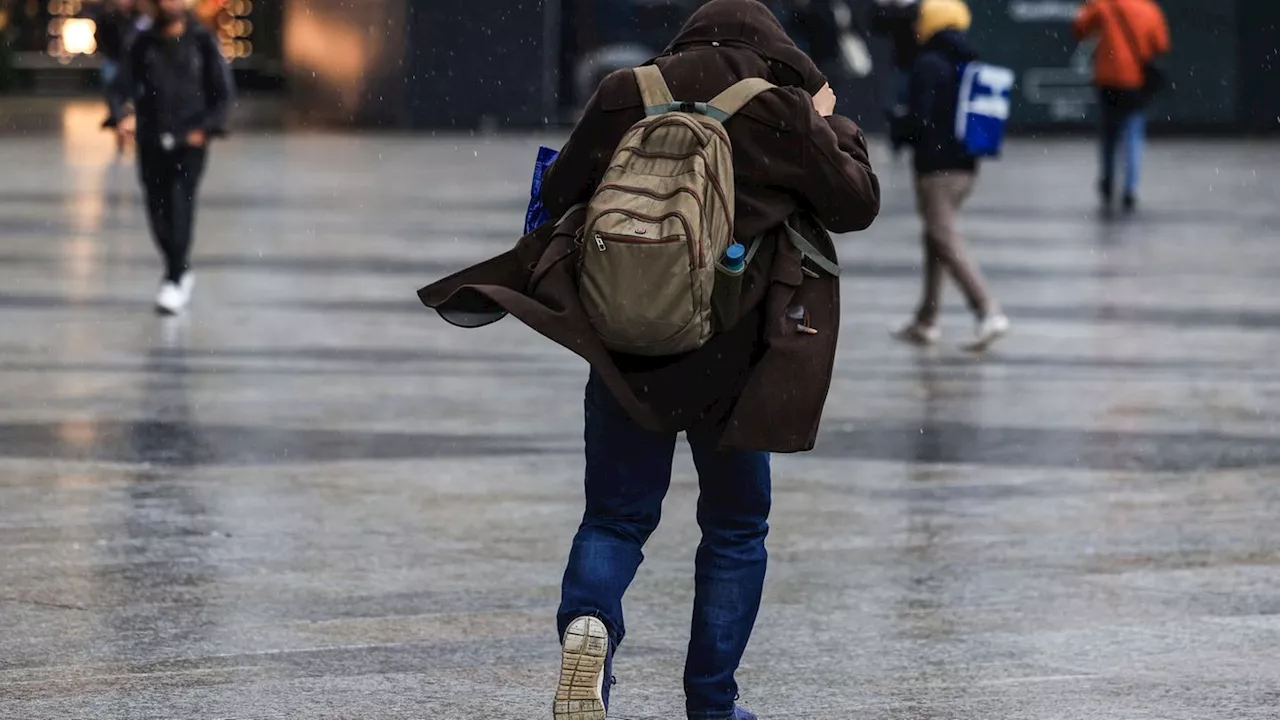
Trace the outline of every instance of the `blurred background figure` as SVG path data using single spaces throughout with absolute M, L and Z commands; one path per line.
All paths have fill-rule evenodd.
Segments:
M 774 0 L 768 4 L 800 48 L 805 50 L 818 66 L 831 73 L 855 77 L 867 77 L 872 71 L 872 59 L 862 31 L 857 22 L 858 16 L 850 0 Z
M 583 106 L 600 81 L 613 71 L 638 66 L 659 54 L 667 41 L 693 11 L 703 4 L 705 0 L 579 0 L 566 5 L 575 12 L 564 15 L 568 25 L 562 28 L 562 40 L 578 58 L 573 67 L 573 97 L 579 106 Z M 858 20 L 865 15 L 854 0 L 763 0 L 798 45 L 830 76 L 862 78 L 871 74 L 873 67 L 871 54 Z
M 918 50 L 915 27 L 919 14 L 918 0 L 875 0 L 870 26 L 872 33 L 888 38 L 892 49 L 893 67 L 887 71 L 891 73 L 891 91 L 884 103 L 886 117 L 891 127 L 902 122 L 907 112 L 909 85 L 910 76 Z M 902 149 L 902 144 L 894 140 L 892 144 L 895 154 Z
M 1113 200 L 1115 168 L 1122 140 L 1125 160 L 1125 176 L 1122 204 L 1126 212 L 1135 210 L 1146 131 L 1146 107 L 1158 88 L 1163 76 L 1155 61 L 1171 49 L 1170 35 L 1166 19 L 1160 7 L 1152 0 L 1091 0 L 1081 9 L 1073 28 L 1079 39 L 1098 37 L 1094 81 L 1098 90 L 1101 113 L 1101 168 L 1099 191 L 1104 208 L 1110 210 Z
M 195 279 L 189 269 L 197 190 L 205 167 L 208 139 L 225 134 L 233 87 L 229 69 L 213 35 L 189 14 L 185 0 L 157 0 L 153 27 L 141 33 L 131 47 L 123 81 L 137 113 L 112 119 L 123 141 L 136 132 L 140 172 L 152 235 L 165 261 L 165 275 L 155 301 L 158 312 L 178 315 L 188 304 Z
M 924 269 L 922 298 L 914 318 L 894 336 L 907 343 L 925 346 L 934 344 L 941 338 L 938 322 L 945 277 L 949 274 L 957 283 L 977 321 L 976 337 L 965 349 L 980 353 L 1009 331 L 1009 322 L 988 289 L 977 264 L 973 262 L 957 227 L 961 207 L 976 187 L 978 161 L 956 135 L 962 67 L 979 59 L 965 35 L 971 24 L 971 12 L 962 0 L 922 0 L 915 28 L 915 37 L 920 46 L 909 81 L 910 96 L 907 114 L 898 124 L 898 142 L 913 145 L 917 206 L 923 222 Z
M 139 6 L 139 0 L 107 0 L 97 17 L 95 35 L 97 51 L 101 58 L 100 77 L 103 93 L 108 106 L 109 114 L 105 127 L 115 127 L 115 119 L 122 117 L 130 100 L 130 91 L 125 82 L 126 74 L 121 72 L 122 65 L 127 61 L 129 48 L 138 34 L 151 26 L 151 17 Z M 117 152 L 122 154 L 125 146 L 123 134 L 117 133 Z

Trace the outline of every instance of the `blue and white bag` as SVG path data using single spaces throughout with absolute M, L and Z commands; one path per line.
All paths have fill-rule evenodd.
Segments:
M 1000 155 L 1005 133 L 1005 128 L 1010 114 L 1011 94 L 1016 75 L 1012 70 L 979 62 L 971 62 L 961 67 L 961 80 L 955 134 L 970 154 L 976 157 L 994 157 Z

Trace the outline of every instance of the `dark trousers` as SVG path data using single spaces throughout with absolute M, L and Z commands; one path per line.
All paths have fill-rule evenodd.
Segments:
M 166 280 L 177 283 L 188 268 L 195 215 L 195 202 L 199 184 L 206 161 L 207 149 L 180 146 L 169 152 L 157 144 L 145 141 L 139 143 L 139 169 L 146 200 L 149 222 L 154 240 L 164 259 Z
M 1137 191 L 1141 173 L 1142 160 L 1145 147 L 1146 125 L 1143 96 L 1140 91 L 1108 89 L 1104 88 L 1099 91 L 1101 115 L 1101 156 L 1100 189 L 1103 195 L 1109 198 L 1113 195 L 1117 160 L 1123 143 L 1125 165 L 1124 192 L 1125 196 L 1134 196 Z
M 687 433 L 701 485 L 696 517 L 703 534 L 695 557 L 695 599 L 684 681 L 688 718 L 721 720 L 732 717 L 737 688 L 734 677 L 752 631 L 760 605 L 767 561 L 765 545 L 771 501 L 770 455 L 764 452 L 718 451 L 716 432 L 695 430 Z M 594 373 L 587 385 L 585 401 L 586 479 L 586 509 L 570 553 L 562 585 L 562 598 L 557 618 L 560 637 L 573 619 L 587 614 L 602 618 L 615 645 L 625 636 L 622 600 L 643 559 L 642 547 L 659 524 L 662 503 L 670 484 L 676 435 L 645 430 L 633 422 Z

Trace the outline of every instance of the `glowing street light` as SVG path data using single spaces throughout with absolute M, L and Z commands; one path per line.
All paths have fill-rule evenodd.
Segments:
M 96 24 L 93 20 L 84 18 L 66 18 L 61 24 L 61 48 L 67 55 L 92 55 L 97 49 L 95 36 Z

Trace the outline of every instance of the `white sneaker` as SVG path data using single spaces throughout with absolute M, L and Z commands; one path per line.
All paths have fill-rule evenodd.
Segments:
M 901 328 L 891 332 L 891 336 L 902 342 L 923 347 L 934 345 L 938 342 L 941 336 L 941 330 L 935 325 L 925 325 L 913 320 Z
M 592 616 L 582 616 L 573 620 L 565 631 L 563 640 L 560 677 L 553 705 L 553 720 L 606 720 L 610 676 L 610 640 L 607 629 L 601 620 Z
M 178 285 L 184 296 L 184 304 L 189 303 L 195 282 L 195 278 L 193 272 L 186 271 L 180 279 Z
M 969 352 L 980 353 L 989 349 L 994 343 L 1007 334 L 1010 328 L 1010 323 L 1007 317 L 1001 313 L 996 313 L 985 317 L 978 323 L 974 342 L 964 346 L 963 349 Z
M 155 300 L 155 304 L 157 311 L 163 314 L 174 315 L 181 313 L 188 303 L 190 296 L 190 284 L 186 282 L 187 275 L 178 284 L 166 280 L 162 283 Z M 187 290 L 183 288 L 183 283 L 187 284 Z

